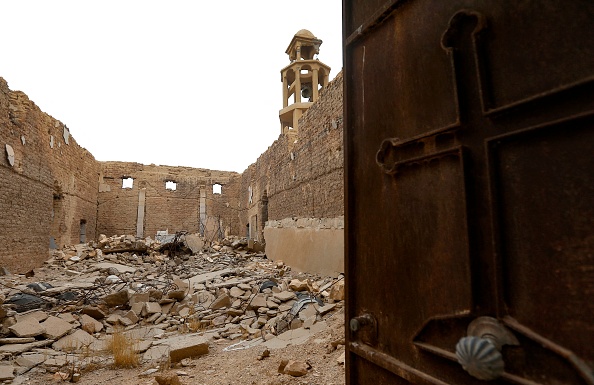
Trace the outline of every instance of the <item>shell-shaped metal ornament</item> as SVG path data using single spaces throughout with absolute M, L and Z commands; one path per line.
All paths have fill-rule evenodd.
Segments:
M 456 354 L 458 361 L 467 372 L 474 377 L 483 380 L 492 380 L 497 378 L 503 374 L 504 370 L 504 362 L 501 354 L 494 344 L 487 339 L 476 337 L 464 337 L 456 344 Z

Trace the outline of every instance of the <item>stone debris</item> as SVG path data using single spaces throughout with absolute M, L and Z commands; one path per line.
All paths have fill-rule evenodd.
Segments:
M 179 379 L 178 375 L 175 373 L 171 373 L 169 374 L 157 375 L 154 377 L 158 385 L 182 385 L 181 381 Z
M 225 239 L 220 242 L 208 242 L 198 236 L 185 234 L 186 240 L 170 237 L 161 242 L 150 238 L 140 239 L 130 236 L 99 237 L 98 241 L 51 251 L 49 260 L 31 276 L 13 275 L 1 276 L 0 305 L 0 381 L 8 381 L 37 370 L 53 373 L 61 379 L 76 382 L 81 378 L 82 369 L 87 365 L 109 364 L 113 359 L 107 351 L 112 333 L 119 330 L 134 342 L 133 351 L 141 355 L 141 363 L 157 365 L 166 362 L 189 366 L 188 359 L 208 354 L 212 341 L 227 341 L 238 349 L 260 345 L 264 348 L 259 360 L 270 356 L 270 350 L 303 343 L 316 333 L 327 329 L 325 319 L 341 309 L 344 296 L 344 280 L 293 272 L 281 261 L 271 262 L 244 239 Z M 305 375 L 310 368 L 307 362 L 289 361 L 278 371 L 296 377 Z M 160 384 L 180 384 L 177 374 L 161 374 L 154 379 Z
M 311 367 L 307 362 L 303 361 L 297 361 L 291 360 L 286 363 L 283 369 L 283 373 L 290 375 L 294 377 L 300 377 L 305 375 Z

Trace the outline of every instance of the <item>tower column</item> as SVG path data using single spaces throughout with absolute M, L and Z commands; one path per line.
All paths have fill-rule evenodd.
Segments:
M 301 67 L 297 66 L 295 70 L 295 86 L 294 90 L 295 94 L 295 103 L 300 103 L 301 101 L 301 80 L 300 75 L 301 71 Z
M 318 81 L 319 70 L 315 67 L 312 72 L 313 72 L 312 77 L 312 95 L 313 99 L 311 99 L 315 102 L 318 98 L 318 87 L 319 79 Z
M 282 78 L 283 84 L 283 108 L 284 108 L 288 106 L 288 100 L 289 97 L 288 92 L 289 94 L 288 85 L 286 74 L 283 74 Z

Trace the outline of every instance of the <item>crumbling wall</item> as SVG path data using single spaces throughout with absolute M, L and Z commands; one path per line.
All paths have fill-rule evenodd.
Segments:
M 154 237 L 158 231 L 167 231 L 171 234 L 183 230 L 193 233 L 201 233 L 210 238 L 216 236 L 224 236 L 226 228 L 233 229 L 236 216 L 230 208 L 236 199 L 226 187 L 232 177 L 238 174 L 234 172 L 218 171 L 185 167 L 161 166 L 124 162 L 101 162 L 101 170 L 99 178 L 98 217 L 98 233 L 109 235 L 130 234 L 144 237 L 149 236 Z M 123 179 L 133 178 L 132 188 L 123 188 Z M 222 194 L 213 194 L 213 184 L 221 184 Z M 175 183 L 175 190 L 172 185 L 168 182 Z
M 279 258 L 296 268 L 306 270 L 320 270 L 319 260 L 327 260 L 329 269 L 334 271 L 342 269 L 343 227 L 331 228 L 318 225 L 317 219 L 342 219 L 344 212 L 343 175 L 343 101 L 342 97 L 343 79 L 341 72 L 322 92 L 319 100 L 310 107 L 300 120 L 298 132 L 290 131 L 280 136 L 257 161 L 245 170 L 239 183 L 240 204 L 242 209 L 239 217 L 242 225 L 250 225 L 252 237 L 259 240 L 265 239 L 267 246 L 266 251 L 269 258 L 275 259 Z M 280 242 L 294 236 L 295 228 L 299 228 L 299 239 L 308 242 L 306 254 L 295 242 Z M 332 237 L 336 252 L 329 256 L 323 245 L 330 232 L 334 233 Z M 280 225 L 284 219 L 313 219 L 290 227 Z M 275 246 L 269 246 L 269 237 L 274 237 Z
M 5 80 L 0 78 L 0 161 L 0 230 L 0 245 L 0 264 L 15 272 L 23 272 L 40 265 L 47 258 L 51 238 L 58 245 L 78 243 L 81 236 L 81 226 L 88 238 L 92 239 L 95 232 L 98 164 L 90 153 L 76 143 L 65 126 L 59 121 L 41 111 L 23 92 L 10 90 Z

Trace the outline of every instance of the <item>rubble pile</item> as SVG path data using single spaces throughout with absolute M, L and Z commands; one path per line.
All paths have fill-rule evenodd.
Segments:
M 113 355 L 100 353 L 109 351 L 116 334 L 121 333 L 133 342 L 133 350 L 141 355 L 141 361 L 171 364 L 209 353 L 209 342 L 227 340 L 231 343 L 226 349 L 243 349 L 262 344 L 271 349 L 304 342 L 313 333 L 324 328 L 325 319 L 341 308 L 344 297 L 344 279 L 293 273 L 282 261 L 270 262 L 263 253 L 253 251 L 245 239 L 232 238 L 217 242 L 205 242 L 197 235 L 179 233 L 164 239 L 138 239 L 132 236 L 99 237 L 98 241 L 54 250 L 44 266 L 27 275 L 7 275 L 0 277 L 1 292 L 0 297 L 0 381 L 17 383 L 24 373 L 35 371 L 54 373 L 75 383 L 89 366 L 113 365 Z M 285 373 L 304 373 L 286 369 Z

